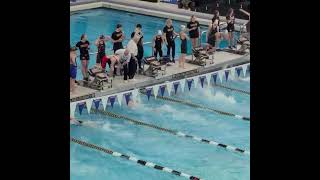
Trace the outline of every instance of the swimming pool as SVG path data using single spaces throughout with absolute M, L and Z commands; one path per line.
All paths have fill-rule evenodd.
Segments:
M 243 180 L 250 179 L 250 156 L 227 150 L 223 148 L 166 133 L 154 128 L 145 127 L 130 123 L 120 118 L 115 118 L 99 113 L 88 114 L 84 109 L 81 116 L 76 110 L 76 118 L 85 121 L 93 121 L 99 124 L 97 128 L 71 126 L 71 136 L 118 152 L 190 174 L 204 179 L 235 180 Z M 106 110 L 137 120 L 170 129 L 177 130 L 186 134 L 222 143 L 250 151 L 250 122 L 200 109 L 173 102 L 167 101 L 160 98 L 155 99 L 151 96 L 149 101 L 146 95 L 140 94 L 136 106 L 132 108 L 126 107 L 124 99 L 121 107 L 115 102 L 113 109 L 109 104 Z M 182 179 L 184 178 L 145 167 L 129 161 L 86 148 L 74 143 L 70 143 L 70 152 L 71 180 L 99 179 L 132 180 L 139 180 L 143 179 L 156 180 Z M 250 95 L 232 91 L 204 83 L 204 89 L 198 83 L 198 88 L 191 87 L 190 92 L 186 84 L 183 92 L 179 88 L 176 95 L 171 93 L 172 98 L 180 99 L 240 115 L 250 117 Z M 222 83 L 227 86 L 248 91 L 250 87 L 250 73 L 248 72 L 246 77 L 234 78 L 230 77 L 228 81 Z M 164 97 L 168 96 L 165 91 Z
M 76 12 L 70 16 L 70 41 L 71 45 L 75 45 L 80 39 L 81 34 L 86 33 L 88 37 L 89 42 L 91 43 L 90 48 L 91 48 L 90 52 L 94 52 L 98 51 L 94 43 L 97 37 L 102 34 L 109 35 L 111 36 L 112 33 L 115 29 L 116 24 L 122 24 L 124 32 L 127 38 L 123 44 L 126 45 L 130 36 L 136 25 L 136 24 L 140 23 L 142 26 L 142 30 L 144 34 L 144 42 L 151 42 L 153 37 L 157 32 L 159 30 L 163 30 L 165 23 L 165 19 L 156 17 L 148 16 L 121 11 L 111 9 L 101 8 L 90 10 L 85 10 Z M 151 44 L 146 44 L 144 47 L 144 56 L 147 57 L 152 55 L 152 51 Z M 175 41 L 176 43 L 176 60 L 178 60 L 180 53 L 180 46 L 181 42 L 178 37 Z M 179 32 L 180 26 L 182 24 L 186 25 L 186 22 L 176 21 L 172 21 L 176 32 Z M 96 59 L 96 55 L 90 55 L 89 67 L 92 67 L 95 63 Z M 227 47 L 227 41 L 223 40 L 220 45 L 221 49 Z M 191 54 L 191 43 L 189 39 L 188 43 L 188 53 Z M 81 71 L 77 71 L 77 79 L 82 79 Z M 112 49 L 112 45 L 109 41 L 107 44 L 107 49 Z M 112 54 L 114 51 L 107 50 L 106 54 Z M 202 37 L 202 42 L 205 42 L 205 32 Z M 208 29 L 205 27 L 201 27 L 201 32 Z M 163 48 L 164 56 L 166 53 L 166 48 L 164 45 Z M 80 64 L 78 57 L 78 64 Z M 238 36 L 238 33 L 235 34 Z

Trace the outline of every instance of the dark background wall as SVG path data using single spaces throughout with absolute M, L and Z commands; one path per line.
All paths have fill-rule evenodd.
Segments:
M 247 11 L 250 12 L 250 0 L 203 0 L 189 0 L 192 1 L 194 3 L 195 7 L 196 8 L 191 8 L 191 11 L 203 12 L 204 13 L 213 14 L 214 9 L 215 10 L 219 10 L 221 16 L 225 16 L 227 14 L 228 10 L 230 7 L 234 9 L 236 14 L 236 18 L 244 19 L 248 19 L 248 17 L 239 11 L 242 3 L 242 8 Z M 174 3 L 181 1 L 182 0 L 172 0 L 173 4 Z M 219 7 L 217 6 L 217 2 L 219 2 Z M 160 0 L 161 2 L 165 2 L 164 0 Z M 147 1 L 154 1 L 152 0 L 144 0 Z

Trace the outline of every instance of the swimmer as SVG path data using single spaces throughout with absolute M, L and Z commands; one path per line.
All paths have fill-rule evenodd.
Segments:
M 189 39 L 189 38 L 186 34 L 185 32 L 187 31 L 185 26 L 183 25 L 181 25 L 180 29 L 181 29 L 180 33 L 179 36 L 180 34 L 181 44 L 181 54 L 179 60 L 179 67 L 185 69 L 184 63 L 185 65 L 185 60 L 187 52 L 187 39 Z
M 235 48 L 236 50 L 236 46 L 234 40 L 234 34 L 235 28 L 234 23 L 235 25 L 235 19 L 234 10 L 231 8 L 230 8 L 226 16 L 227 21 L 227 25 L 228 37 L 229 49 Z
M 136 105 L 139 105 L 140 101 L 138 99 L 134 101 L 135 100 L 130 99 L 128 103 L 128 107 L 130 108 L 134 108 L 138 106 Z
M 70 124 L 75 125 L 82 125 L 83 121 L 80 121 L 75 119 L 71 117 L 70 118 Z
M 123 49 L 123 45 L 122 43 L 125 39 L 125 35 L 122 30 L 122 26 L 121 24 L 117 24 L 116 29 L 112 34 L 111 39 L 111 40 L 113 43 L 113 47 L 114 53 L 119 49 Z
M 87 74 L 89 61 L 90 57 L 89 54 L 90 44 L 87 38 L 87 36 L 86 34 L 82 34 L 79 42 L 77 42 L 76 47 L 78 47 L 80 51 L 80 58 L 82 66 L 81 70 L 83 77 L 84 80 L 87 81 L 88 81 L 88 77 Z
M 84 126 L 96 128 L 98 127 L 98 124 L 92 121 L 83 121 L 77 120 L 73 118 L 70 117 L 70 123 L 71 125 Z
M 193 49 L 194 48 L 198 46 L 198 39 L 200 34 L 199 29 L 200 25 L 198 21 L 197 21 L 195 16 L 193 15 L 192 14 L 190 21 L 187 25 L 188 30 L 189 32 L 189 36 L 191 40 L 192 44 Z

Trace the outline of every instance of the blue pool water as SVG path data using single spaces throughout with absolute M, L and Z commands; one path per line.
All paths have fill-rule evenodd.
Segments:
M 165 133 L 157 130 L 132 124 L 100 114 L 88 114 L 84 108 L 82 115 L 76 112 L 76 118 L 86 121 L 93 121 L 99 124 L 97 128 L 71 126 L 71 136 L 122 153 L 193 175 L 209 180 L 213 179 L 226 180 L 250 180 L 250 157 L 239 153 L 235 153 L 218 147 Z M 205 139 L 212 140 L 250 151 L 250 122 L 240 120 L 233 117 L 225 116 L 180 104 L 150 97 L 149 102 L 145 95 L 139 94 L 137 104 L 134 108 L 127 107 L 124 100 L 121 108 L 116 102 L 113 108 L 108 105 L 106 110 L 135 119 L 200 137 Z M 106 179 L 115 180 L 139 180 L 143 179 L 154 180 L 160 180 L 185 179 L 180 177 L 150 168 L 142 166 L 132 162 L 83 147 L 77 144 L 70 143 L 70 152 L 71 180 L 85 180 L 89 179 L 102 180 Z M 237 114 L 250 117 L 250 95 L 233 92 L 222 88 L 215 88 L 211 85 L 207 85 L 202 89 L 199 83 L 198 88 L 192 87 L 190 93 L 186 85 L 185 92 L 179 92 L 171 97 L 187 100 L 196 103 Z M 245 90 L 250 90 L 250 74 L 247 72 L 247 77 L 231 78 L 223 84 Z
M 116 24 L 122 24 L 124 32 L 127 38 L 123 44 L 126 45 L 131 34 L 135 28 L 135 25 L 139 23 L 142 24 L 142 28 L 144 35 L 144 42 L 150 42 L 158 30 L 162 30 L 165 24 L 165 19 L 161 18 L 142 15 L 121 11 L 109 9 L 101 9 L 87 10 L 78 12 L 70 16 L 70 41 L 71 45 L 75 45 L 80 39 L 81 34 L 85 33 L 88 37 L 89 42 L 91 43 L 90 48 L 91 48 L 90 52 L 94 52 L 98 51 L 94 43 L 97 37 L 102 34 L 109 35 L 111 36 L 112 33 L 115 29 Z M 143 47 L 145 51 L 144 56 L 152 56 L 152 44 L 147 44 Z M 176 59 L 178 60 L 180 53 L 180 46 L 181 42 L 179 38 L 175 39 L 176 45 Z M 172 21 L 176 32 L 179 32 L 180 26 L 182 24 L 186 25 L 186 23 L 178 21 Z M 95 63 L 96 59 L 96 55 L 91 55 L 90 58 L 89 67 L 92 67 Z M 224 49 L 227 45 L 227 41 L 225 40 L 221 42 L 220 47 Z M 188 41 L 188 53 L 191 54 L 191 43 L 192 42 Z M 108 41 L 106 49 L 112 49 L 112 43 Z M 77 79 L 82 79 L 81 71 L 78 70 Z M 106 54 L 112 54 L 114 51 L 107 50 Z M 167 50 L 165 45 L 163 48 L 164 56 Z M 202 42 L 205 42 L 205 32 L 202 37 Z M 207 27 L 201 27 L 201 31 L 207 30 Z M 80 67 L 79 58 L 78 63 Z

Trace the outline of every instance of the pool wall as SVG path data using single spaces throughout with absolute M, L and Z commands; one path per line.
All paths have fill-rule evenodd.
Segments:
M 175 6 L 169 5 L 164 3 L 158 4 L 160 3 L 152 3 L 143 1 L 131 0 L 120 0 L 122 1 L 116 0 L 102 0 L 98 1 L 86 1 L 70 4 L 70 13 L 74 12 L 84 10 L 99 8 L 107 8 L 119 10 L 151 16 L 159 17 L 164 18 L 169 18 L 180 21 L 187 22 L 190 20 L 190 15 L 196 15 L 200 24 L 206 26 L 211 22 L 212 15 L 208 14 L 202 13 L 181 9 L 179 9 Z M 236 23 L 235 28 L 236 31 L 240 31 L 240 25 L 245 24 L 248 20 L 236 19 Z M 224 28 L 226 19 L 224 16 L 219 16 L 222 22 L 222 28 Z

